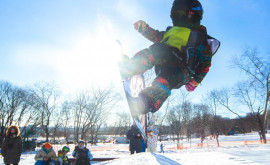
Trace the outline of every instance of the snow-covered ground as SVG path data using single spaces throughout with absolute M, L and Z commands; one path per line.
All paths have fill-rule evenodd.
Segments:
M 90 150 L 91 150 L 94 157 L 99 158 L 118 158 L 114 160 L 106 162 L 94 162 L 91 164 L 104 165 L 125 165 L 127 164 L 136 165 L 203 165 L 224 164 L 228 165 L 243 164 L 261 164 L 270 165 L 270 134 L 267 135 L 269 144 L 260 144 L 258 134 L 248 134 L 244 135 L 224 136 L 220 136 L 220 147 L 217 147 L 216 140 L 207 139 L 202 147 L 199 140 L 200 139 L 192 139 L 191 143 L 182 141 L 183 149 L 177 151 L 175 142 L 162 142 L 165 146 L 165 153 L 142 153 L 130 155 L 128 149 L 128 144 L 99 144 L 96 146 L 89 146 Z M 25 165 L 30 165 L 34 164 L 34 160 L 35 152 L 29 153 L 24 153 L 21 158 L 20 164 Z M 61 148 L 61 146 L 53 146 L 56 150 Z M 1 158 L 0 164 L 3 165 L 3 162 Z M 70 146 L 72 150 L 75 146 Z

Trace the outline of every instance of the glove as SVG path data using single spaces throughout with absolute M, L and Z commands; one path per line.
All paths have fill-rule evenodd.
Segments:
M 147 26 L 146 22 L 141 20 L 138 21 L 135 23 L 134 24 L 135 31 L 136 30 L 139 32 L 144 32 L 146 30 Z
M 200 84 L 198 83 L 193 79 L 191 79 L 188 84 L 185 85 L 187 91 L 192 92 L 196 89 L 195 88 Z

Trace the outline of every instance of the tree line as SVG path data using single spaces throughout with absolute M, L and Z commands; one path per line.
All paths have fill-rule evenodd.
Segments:
M 115 104 L 121 100 L 119 93 L 115 91 L 113 87 L 108 87 L 104 88 L 94 87 L 89 90 L 79 91 L 72 96 L 65 98 L 61 95 L 60 89 L 53 83 L 41 82 L 37 83 L 30 87 L 19 87 L 7 81 L 0 81 L 0 141 L 2 141 L 5 136 L 5 132 L 7 127 L 12 124 L 20 126 L 22 134 L 27 134 L 34 131 L 38 126 L 44 134 L 47 142 L 52 134 L 54 140 L 60 127 L 62 128 L 66 142 L 70 137 L 72 127 L 74 134 L 74 140 L 77 141 L 81 139 L 87 139 L 86 135 L 90 135 L 92 139 L 96 138 L 98 132 L 101 127 L 101 125 L 105 123 L 109 115 L 109 111 L 115 108 Z

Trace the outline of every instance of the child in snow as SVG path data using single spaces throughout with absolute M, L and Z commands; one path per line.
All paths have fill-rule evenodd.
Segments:
M 164 146 L 161 142 L 160 149 L 160 153 L 164 153 Z
M 57 162 L 55 162 L 56 156 L 56 154 L 52 147 L 52 145 L 48 142 L 46 143 L 42 146 L 41 150 L 39 150 L 35 156 L 36 163 L 34 164 L 37 165 L 53 165 Z
M 139 21 L 134 24 L 134 28 L 145 37 L 154 43 L 150 47 L 140 51 L 132 58 L 130 59 L 126 56 L 121 60 L 120 64 L 121 71 L 127 78 L 137 74 L 141 74 L 154 67 L 157 76 L 151 86 L 146 88 L 139 93 L 139 97 L 135 98 L 132 103 L 134 107 L 138 107 L 136 114 L 145 114 L 149 112 L 155 112 L 159 110 L 162 105 L 170 95 L 172 89 L 177 89 L 184 85 L 189 92 L 194 91 L 204 78 L 208 72 L 211 65 L 211 59 L 219 47 L 220 42 L 208 35 L 205 27 L 200 24 L 203 14 L 202 6 L 198 0 L 175 0 L 173 3 L 170 15 L 173 23 L 173 27 L 168 27 L 166 31 L 160 31 L 152 29 L 145 21 Z
M 68 157 L 66 155 L 70 150 L 70 148 L 66 146 L 64 146 L 61 151 L 60 149 L 58 152 L 58 159 L 57 159 L 59 164 L 62 165 L 67 165 L 72 164 L 68 161 Z

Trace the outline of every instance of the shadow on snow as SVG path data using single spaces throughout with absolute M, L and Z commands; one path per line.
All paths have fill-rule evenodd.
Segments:
M 153 153 L 151 153 L 156 159 L 160 164 L 165 165 L 182 165 L 177 162 L 166 157 L 165 156 Z

